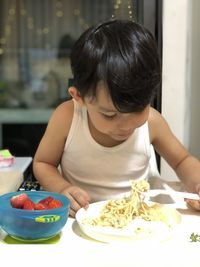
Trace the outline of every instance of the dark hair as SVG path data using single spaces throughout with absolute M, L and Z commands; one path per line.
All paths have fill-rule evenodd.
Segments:
M 156 41 L 150 32 L 141 25 L 129 20 L 112 20 L 90 28 L 82 34 L 73 47 L 71 54 L 71 65 L 74 78 L 74 84 L 79 91 L 82 97 L 89 96 L 96 97 L 96 86 L 99 81 L 104 81 L 109 94 L 117 110 L 121 112 L 138 112 L 143 110 L 153 99 L 156 92 L 160 85 L 161 79 L 161 70 Z
M 58 47 L 58 51 L 57 58 L 64 58 L 69 57 L 71 49 L 75 42 L 74 41 L 70 34 L 66 34 L 62 36 L 59 42 Z

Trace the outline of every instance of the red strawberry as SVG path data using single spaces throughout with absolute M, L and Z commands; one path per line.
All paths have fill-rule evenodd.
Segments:
M 58 200 L 54 199 L 50 202 L 49 201 L 48 208 L 50 209 L 59 208 L 64 205 Z
M 15 208 L 22 209 L 24 204 L 27 199 L 29 199 L 27 194 L 23 193 L 12 197 L 10 200 L 11 206 Z
M 50 196 L 47 197 L 39 201 L 39 203 L 41 203 L 47 206 L 48 206 L 48 205 L 54 198 Z
M 36 203 L 34 207 L 35 210 L 47 210 L 48 208 L 48 206 L 44 204 L 39 202 L 40 203 Z
M 23 209 L 28 210 L 34 210 L 35 205 L 34 202 L 29 199 L 28 199 L 24 202 Z

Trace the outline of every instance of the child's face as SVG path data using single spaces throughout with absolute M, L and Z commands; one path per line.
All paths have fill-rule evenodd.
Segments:
M 149 113 L 149 104 L 142 112 L 132 113 L 121 113 L 117 111 L 113 104 L 111 99 L 107 92 L 105 87 L 103 83 L 99 82 L 97 88 L 97 98 L 92 100 L 88 98 L 85 98 L 85 104 L 87 108 L 90 121 L 97 131 L 106 135 L 117 141 L 124 141 L 133 133 L 135 129 L 143 125 L 147 121 Z

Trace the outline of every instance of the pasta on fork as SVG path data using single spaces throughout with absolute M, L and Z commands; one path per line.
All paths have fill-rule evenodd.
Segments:
M 122 228 L 126 226 L 135 218 L 142 217 L 149 218 L 146 213 L 146 209 L 147 207 L 143 205 L 141 193 L 146 191 L 150 189 L 149 183 L 145 180 L 141 180 L 143 181 L 131 181 L 131 194 L 129 197 L 125 197 L 121 199 L 115 200 L 109 200 L 106 204 L 101 211 L 99 216 L 95 218 L 88 218 L 83 221 L 83 223 L 92 225 L 97 226 L 110 226 L 116 228 Z
M 145 202 L 142 192 L 146 192 L 150 189 L 150 185 L 146 180 L 138 181 L 133 180 L 131 183 L 131 193 L 129 197 L 125 197 L 117 200 L 110 200 L 105 204 L 100 212 L 99 216 L 92 218 L 85 218 L 82 223 L 87 224 L 94 226 L 107 226 L 117 228 L 124 228 L 135 219 L 142 219 L 146 221 L 159 221 L 164 223 L 170 227 L 180 221 L 179 217 L 173 209 L 169 208 L 165 205 L 159 204 L 160 203 Z

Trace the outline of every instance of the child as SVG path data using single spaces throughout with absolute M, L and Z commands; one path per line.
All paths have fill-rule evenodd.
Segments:
M 71 55 L 71 65 L 74 77 L 74 85 L 67 90 L 73 99 L 63 103 L 57 107 L 50 120 L 48 126 L 39 146 L 34 159 L 33 168 L 35 176 L 46 190 L 59 192 L 66 195 L 71 201 L 70 213 L 72 217 L 82 207 L 87 208 L 90 202 L 102 200 L 119 198 L 130 191 L 130 179 L 148 179 L 150 174 L 149 169 L 150 149 L 151 143 L 157 152 L 166 160 L 189 191 L 200 193 L 200 164 L 198 160 L 189 154 L 172 133 L 167 123 L 160 113 L 150 106 L 154 96 L 161 83 L 161 69 L 155 41 L 150 32 L 142 26 L 131 21 L 119 20 L 111 20 L 89 29 L 78 39 L 73 48 Z M 199 201 L 191 202 L 198 209 Z M 60 164 L 61 172 L 57 169 Z

